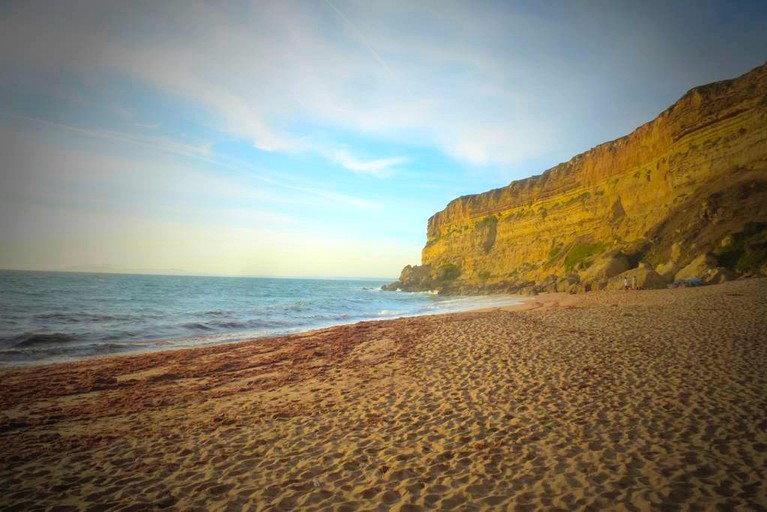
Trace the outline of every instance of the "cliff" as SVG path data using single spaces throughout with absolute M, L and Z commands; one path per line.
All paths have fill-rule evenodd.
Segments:
M 460 197 L 428 220 L 427 243 L 422 252 L 422 267 L 406 267 L 400 280 L 390 288 L 417 289 L 429 288 L 458 293 L 552 289 L 575 291 L 614 286 L 625 277 L 639 278 L 646 287 L 664 286 L 680 274 L 725 279 L 742 273 L 766 272 L 767 182 L 767 63 L 737 78 L 694 88 L 664 112 L 629 135 L 598 146 L 540 174 L 485 193 Z

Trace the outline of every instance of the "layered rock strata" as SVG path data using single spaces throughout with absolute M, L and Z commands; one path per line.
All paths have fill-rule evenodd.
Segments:
M 631 272 L 642 274 L 652 288 L 669 283 L 696 259 L 705 259 L 693 272 L 699 277 L 740 275 L 767 271 L 767 63 L 737 78 L 694 88 L 656 118 L 626 136 L 598 146 L 540 174 L 488 192 L 460 197 L 429 219 L 421 267 L 406 267 L 399 281 L 390 286 L 407 290 L 432 289 L 457 293 L 553 289 L 573 291 L 614 286 Z

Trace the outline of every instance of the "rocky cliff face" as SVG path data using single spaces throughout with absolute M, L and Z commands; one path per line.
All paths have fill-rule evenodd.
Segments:
M 718 267 L 733 273 L 766 271 L 767 183 L 767 64 L 738 78 L 694 88 L 664 112 L 629 135 L 598 146 L 538 175 L 485 193 L 460 197 L 429 219 L 427 243 L 422 252 L 422 267 L 408 267 L 399 282 L 392 286 L 408 289 L 434 288 L 454 292 L 499 291 L 530 287 L 573 291 L 610 286 L 615 280 L 650 272 L 654 286 L 669 281 L 703 254 L 705 264 L 695 270 L 708 276 Z

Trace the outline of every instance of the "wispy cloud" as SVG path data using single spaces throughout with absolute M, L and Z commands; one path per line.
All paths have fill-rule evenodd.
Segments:
M 463 2 L 361 2 L 345 0 L 211 4 L 202 1 L 120 5 L 95 1 L 19 4 L 0 21 L 0 60 L 48 70 L 73 69 L 93 75 L 103 71 L 121 74 L 205 106 L 215 127 L 251 141 L 255 147 L 268 152 L 311 152 L 316 142 L 311 134 L 295 128 L 303 122 L 362 133 L 386 141 L 432 147 L 457 160 L 478 165 L 516 165 L 550 151 L 552 143 L 571 148 L 622 134 L 679 96 L 680 62 L 714 74 L 720 68 L 745 66 L 732 58 L 702 61 L 693 43 L 720 52 L 744 39 L 757 39 L 756 19 L 728 38 L 690 34 L 691 28 L 677 29 L 675 19 L 687 11 L 651 1 L 631 8 L 622 3 L 576 8 L 565 4 L 554 7 L 493 3 L 479 7 Z M 335 158 L 330 159 L 353 171 L 377 170 L 393 156 L 375 155 L 366 166 L 359 157 Z M 697 30 L 715 21 L 716 12 L 693 11 Z M 758 44 L 735 56 L 755 62 Z M 604 111 L 603 105 L 631 99 L 632 104 L 619 109 Z M 636 89 L 659 91 L 652 97 L 636 97 Z M 598 124 L 591 113 L 603 107 Z M 346 141 L 336 140 L 335 147 L 347 147 Z
M 407 157 L 400 156 L 383 158 L 366 159 L 362 159 L 352 154 L 346 148 L 329 148 L 319 145 L 315 145 L 313 150 L 346 169 L 356 173 L 370 175 L 380 178 L 389 177 L 393 175 L 397 167 L 409 161 Z
M 356 172 L 381 176 L 393 167 L 405 163 L 408 159 L 404 157 L 398 157 L 378 159 L 366 161 L 360 160 L 344 151 L 340 150 L 336 152 L 337 161 L 344 167 Z
M 34 192 L 39 198 L 60 199 L 64 190 L 72 187 L 61 187 L 62 180 L 75 183 L 74 190 L 83 191 L 104 180 L 115 190 L 129 190 L 144 187 L 134 195 L 137 199 L 163 193 L 175 198 L 204 194 L 208 198 L 216 196 L 221 200 L 229 202 L 242 199 L 262 202 L 331 208 L 341 205 L 364 210 L 381 209 L 381 203 L 325 189 L 318 185 L 286 176 L 271 175 L 254 166 L 214 152 L 208 147 L 187 146 L 162 139 L 136 136 L 104 130 L 93 130 L 23 116 L 11 115 L 0 112 L 0 116 L 38 125 L 52 130 L 122 144 L 126 144 L 183 157 L 189 162 L 196 161 L 206 165 L 207 172 L 190 165 L 159 163 L 149 167 L 136 161 L 104 157 L 92 152 L 58 149 L 22 132 L 0 126 L 0 148 L 7 159 L 2 174 L 6 194 L 20 194 L 25 190 Z M 71 204 L 94 201 L 88 193 L 78 194 Z M 216 172 L 224 169 L 235 173 L 233 177 Z M 278 214 L 264 217 L 274 219 L 285 217 Z M 12 183 L 18 183 L 21 188 L 13 189 Z M 271 190 L 263 190 L 262 184 L 268 185 Z
M 0 111 L 0 118 L 5 118 L 72 133 L 93 138 L 134 145 L 163 151 L 187 157 L 207 159 L 211 154 L 211 144 L 196 145 L 186 144 L 166 137 L 155 137 L 103 129 L 93 129 L 75 126 L 27 116 Z
M 359 40 L 376 60 L 389 74 L 392 70 L 386 62 L 376 50 L 365 39 L 360 30 L 337 6 L 329 0 L 325 0 L 326 4 L 337 13 L 346 24 L 352 30 Z
M 265 2 L 253 6 L 227 10 L 196 2 L 182 9 L 158 6 L 151 12 L 152 24 L 142 11 L 129 9 L 120 20 L 107 15 L 100 25 L 92 24 L 96 15 L 86 8 L 72 9 L 67 27 L 50 22 L 55 13 L 32 6 L 6 23 L 40 35 L 24 53 L 25 63 L 50 66 L 49 46 L 69 48 L 68 64 L 95 72 L 101 68 L 128 75 L 167 92 L 187 98 L 209 108 L 215 127 L 251 141 L 256 148 L 271 152 L 316 152 L 349 170 L 381 175 L 382 170 L 403 161 L 404 157 L 380 155 L 364 161 L 343 141 L 329 142 L 330 151 L 319 151 L 311 133 L 301 133 L 292 128 L 300 120 L 361 131 L 388 140 L 438 146 L 447 154 L 474 163 L 522 158 L 539 145 L 531 142 L 536 133 L 532 123 L 516 117 L 507 104 L 493 103 L 477 95 L 486 77 L 472 75 L 474 59 L 448 61 L 450 68 L 469 70 L 457 74 L 440 60 L 418 49 L 425 46 L 437 52 L 433 41 L 410 36 L 414 58 L 401 58 L 411 50 L 397 47 L 395 27 L 386 22 L 371 29 L 370 18 L 378 8 L 361 16 L 359 6 L 348 4 L 341 8 L 335 1 L 316 4 Z M 473 129 L 480 123 L 500 124 L 503 119 L 512 123 L 505 135 L 527 140 L 522 152 L 504 152 L 504 145 L 491 145 Z M 149 30 L 149 38 L 114 38 L 115 28 L 135 23 L 135 31 Z M 6 34 L 6 47 L 17 44 L 23 36 L 17 28 Z M 392 56 L 392 66 L 376 47 Z M 455 151 L 455 147 L 475 147 L 475 151 Z M 391 10 L 378 11 L 385 21 Z M 6 51 L 5 58 L 20 56 Z

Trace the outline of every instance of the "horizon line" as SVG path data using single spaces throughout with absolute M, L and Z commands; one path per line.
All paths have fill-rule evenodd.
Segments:
M 156 276 L 177 277 L 213 277 L 236 278 L 284 279 L 330 280 L 387 280 L 396 281 L 397 277 L 365 276 L 356 277 L 354 276 L 340 276 L 336 275 L 330 276 L 306 275 L 274 275 L 252 274 L 229 274 L 195 273 L 186 271 L 179 269 L 177 271 L 169 270 L 161 270 L 155 271 L 147 270 L 139 271 L 121 270 L 110 271 L 63 269 L 31 269 L 9 268 L 0 268 L 0 272 L 29 272 L 52 273 L 91 274 L 122 275 Z

